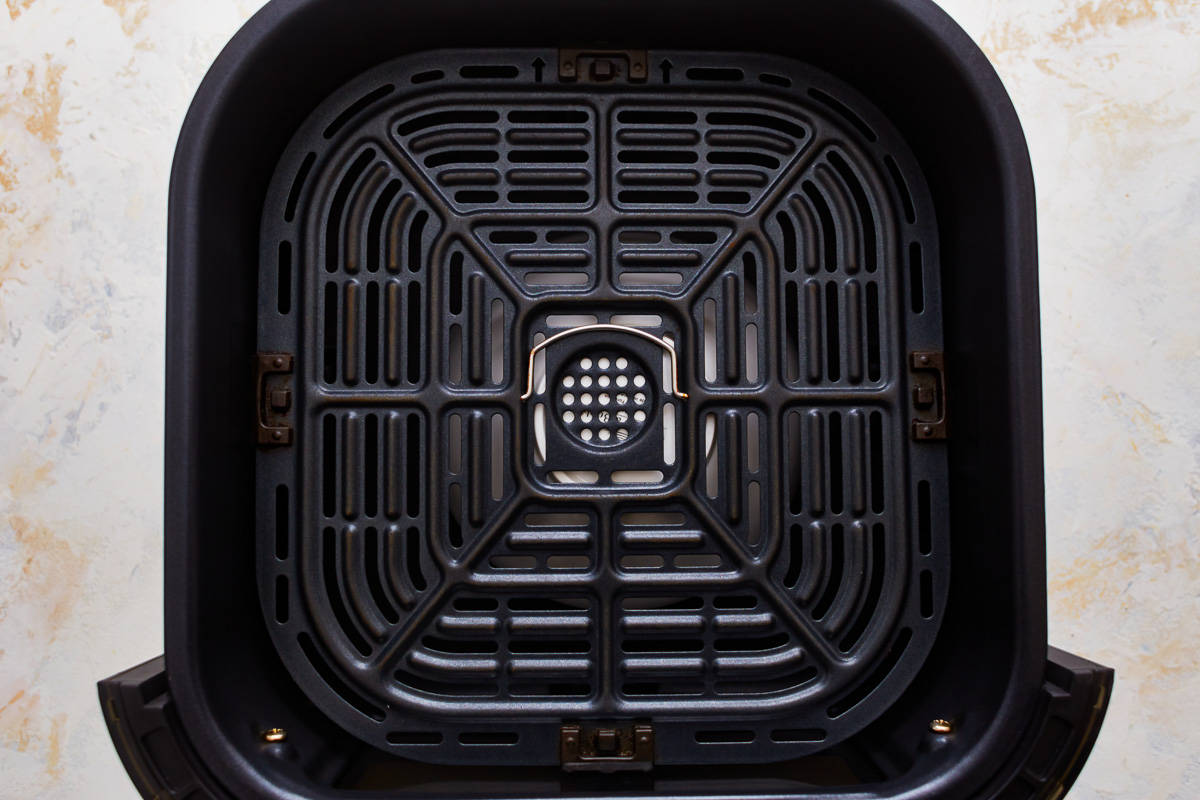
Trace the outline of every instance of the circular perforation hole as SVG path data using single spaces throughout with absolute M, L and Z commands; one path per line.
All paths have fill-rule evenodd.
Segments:
M 557 381 L 558 418 L 569 434 L 592 447 L 618 446 L 633 440 L 649 425 L 650 418 L 645 409 L 653 407 L 652 389 L 645 366 L 633 354 L 609 351 L 580 353 L 568 361 Z M 637 387 L 637 391 L 629 391 L 629 387 Z

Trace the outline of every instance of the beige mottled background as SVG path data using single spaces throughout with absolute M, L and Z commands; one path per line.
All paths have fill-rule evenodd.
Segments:
M 262 0 L 0 0 L 0 796 L 7 798 L 132 798 L 134 794 L 109 743 L 95 700 L 94 681 L 161 652 L 161 505 L 165 199 L 174 140 L 193 91 L 222 45 Z M 1105 729 L 1072 798 L 1200 799 L 1200 322 L 1200 0 L 949 0 L 944 4 L 995 61 L 1026 124 L 1039 190 L 1052 642 L 1118 669 L 1118 685 Z

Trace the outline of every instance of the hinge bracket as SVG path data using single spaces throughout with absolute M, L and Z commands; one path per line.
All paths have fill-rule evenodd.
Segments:
M 291 354 L 275 353 L 261 353 L 256 356 L 255 365 L 257 443 L 261 446 L 285 446 L 293 444 L 293 430 L 289 420 L 293 404 L 292 378 L 294 358 Z
M 652 726 L 648 724 L 609 727 L 603 726 L 585 727 L 577 723 L 561 726 L 560 737 L 560 759 L 562 768 L 567 771 L 590 771 L 611 772 L 632 770 L 649 771 L 654 765 L 654 734 Z
M 559 49 L 559 80 L 569 82 L 608 83 L 615 82 L 623 78 L 633 83 L 644 83 L 648 77 L 648 55 L 646 50 L 624 50 L 568 49 Z
M 913 416 L 912 425 L 912 438 L 916 441 L 939 441 L 948 438 L 946 377 L 944 352 L 917 351 L 910 354 L 910 379 Z

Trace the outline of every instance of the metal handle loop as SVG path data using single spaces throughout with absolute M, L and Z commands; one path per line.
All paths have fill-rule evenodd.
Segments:
M 573 328 L 554 335 L 535 345 L 530 351 L 528 363 L 526 392 L 520 397 L 523 402 L 533 396 L 535 359 L 541 350 L 558 341 L 577 334 L 595 331 L 612 331 L 637 336 L 657 344 L 669 353 L 671 361 L 671 377 L 672 395 L 684 401 L 689 396 L 681 390 L 679 384 L 678 355 L 673 345 L 669 342 L 637 328 L 609 323 L 594 323 Z

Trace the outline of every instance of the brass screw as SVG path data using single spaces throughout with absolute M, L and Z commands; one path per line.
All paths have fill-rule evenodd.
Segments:
M 943 735 L 949 734 L 953 732 L 953 724 L 951 721 L 944 719 L 933 719 L 929 725 L 930 731 L 936 734 Z
M 262 739 L 268 743 L 281 743 L 286 741 L 287 737 L 287 731 L 281 728 L 270 728 L 262 732 Z

